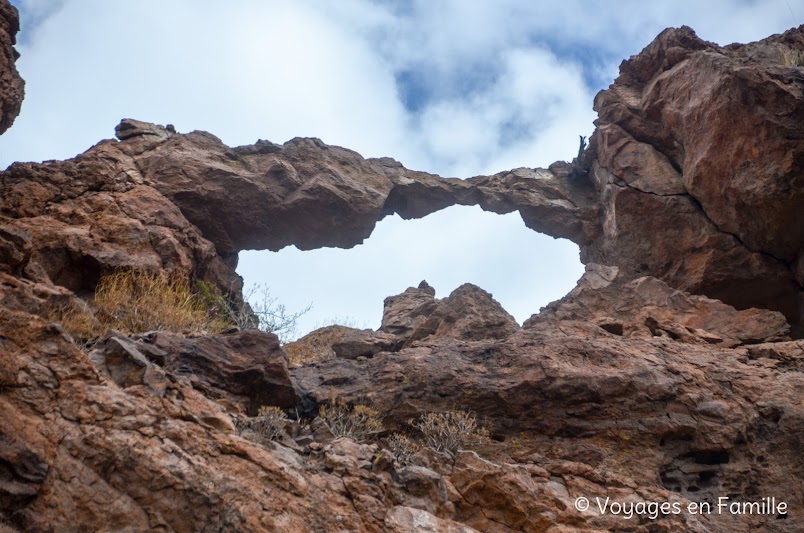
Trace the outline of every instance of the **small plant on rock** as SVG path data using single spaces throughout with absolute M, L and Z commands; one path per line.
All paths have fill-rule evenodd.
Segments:
M 413 463 L 413 457 L 420 448 L 420 445 L 410 438 L 400 433 L 394 433 L 388 440 L 388 447 L 397 462 L 403 465 L 409 465 Z
M 284 304 L 279 303 L 277 298 L 271 295 L 268 287 L 263 285 L 254 285 L 243 291 L 242 300 L 235 300 L 222 293 L 220 289 L 204 282 L 199 282 L 198 287 L 200 292 L 209 307 L 224 321 L 242 329 L 257 329 L 273 333 L 277 336 L 282 344 L 290 342 L 297 336 L 297 321 L 312 308 L 311 304 L 299 311 L 295 312 L 288 311 Z
M 341 398 L 331 398 L 328 402 L 320 406 L 319 415 L 335 437 L 346 437 L 356 441 L 363 441 L 383 431 L 381 419 L 379 412 L 372 408 L 365 405 L 351 405 Z
M 205 304 L 202 298 L 190 289 L 186 277 L 179 274 L 169 275 L 163 272 L 154 273 L 129 269 L 119 269 L 111 274 L 104 276 L 98 281 L 93 298 L 87 302 L 74 297 L 70 299 L 55 299 L 44 313 L 48 319 L 59 322 L 79 345 L 89 345 L 111 329 L 130 334 L 148 331 L 165 331 L 202 333 L 217 332 L 226 329 L 229 325 L 217 317 Z
M 237 422 L 236 427 L 238 434 L 247 439 L 262 445 L 275 440 L 282 435 L 287 419 L 284 412 L 279 407 L 273 406 L 262 406 L 259 410 L 257 416 L 248 418 L 241 419 Z
M 476 444 L 488 438 L 489 434 L 488 430 L 479 426 L 475 415 L 467 411 L 461 410 L 457 411 L 449 411 L 442 413 L 428 413 L 422 414 L 417 422 L 412 422 L 413 427 L 421 432 L 424 445 L 438 452 L 447 453 L 454 457 L 458 450 L 469 444 Z

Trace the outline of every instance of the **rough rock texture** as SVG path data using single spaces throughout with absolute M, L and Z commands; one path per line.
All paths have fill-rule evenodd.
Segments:
M 23 272 L 29 279 L 57 284 L 79 293 L 93 291 L 100 277 L 122 267 L 190 275 L 195 279 L 208 281 L 227 292 L 240 290 L 240 279 L 217 253 L 215 247 L 184 216 L 178 207 L 145 182 L 133 159 L 121 151 L 118 143 L 105 141 L 71 161 L 38 164 L 16 163 L 0 174 L 0 186 L 4 192 L 0 199 L 0 254 L 11 257 L 10 268 Z
M 473 180 L 446 179 L 430 174 L 408 170 L 391 158 L 365 159 L 353 151 L 325 144 L 317 139 L 294 139 L 282 145 L 259 141 L 253 145 L 229 148 L 208 132 L 195 132 L 185 135 L 174 135 L 164 127 L 125 119 L 117 128 L 121 151 L 134 158 L 145 180 L 181 208 L 186 217 L 199 227 L 223 255 L 232 254 L 244 249 L 280 249 L 292 243 L 302 250 L 326 246 L 352 247 L 368 237 L 377 221 L 386 215 L 396 213 L 406 218 L 420 217 L 453 204 L 481 205 L 486 209 L 502 213 L 520 210 L 529 227 L 581 242 L 588 240 L 597 223 L 585 223 L 596 218 L 591 185 L 559 179 L 568 173 L 568 165 L 557 164 L 554 172 L 541 169 L 519 169 Z
M 362 330 L 340 326 L 332 326 L 321 328 L 286 346 L 287 351 L 303 361 L 325 360 L 334 357 L 345 359 L 369 358 L 379 353 L 398 351 L 422 339 L 501 340 L 511 335 L 519 329 L 517 322 L 489 293 L 472 284 L 464 284 L 442 300 L 435 299 L 435 290 L 423 280 L 417 288 L 408 288 L 403 294 L 385 298 L 382 324 L 378 331 Z M 779 314 L 780 327 L 790 327 Z
M 427 338 L 397 352 L 376 354 L 373 358 L 360 361 L 337 359 L 290 370 L 302 390 L 320 400 L 333 393 L 344 399 L 366 401 L 385 414 L 385 425 L 405 430 L 408 419 L 428 410 L 470 409 L 484 418 L 509 456 L 498 470 L 504 479 L 531 462 L 548 470 L 559 494 L 665 501 L 679 493 L 687 501 L 710 501 L 724 495 L 738 495 L 738 499 L 752 500 L 765 495 L 784 493 L 792 507 L 804 504 L 804 487 L 799 480 L 804 471 L 799 458 L 804 417 L 801 404 L 803 341 L 763 343 L 737 348 L 717 348 L 705 341 L 717 328 L 697 334 L 704 342 L 686 343 L 657 331 L 656 336 L 616 335 L 584 320 L 536 321 L 503 341 L 463 341 Z M 513 487 L 494 510 L 507 515 L 506 524 L 516 531 L 542 530 L 555 521 L 571 523 L 580 517 L 567 506 L 546 504 L 539 488 Z M 715 522 L 701 531 L 743 531 L 751 524 L 764 530 L 797 530 L 803 518 L 791 512 L 787 519 L 752 517 L 737 521 L 727 517 L 708 517 Z M 473 474 L 467 474 L 480 502 L 498 487 L 481 490 Z M 547 505 L 551 511 L 539 519 L 534 510 L 514 510 L 530 504 Z M 553 461 L 572 463 L 572 468 L 556 479 Z M 600 525 L 618 530 L 620 525 Z M 680 314 L 679 323 L 690 315 Z M 563 519 L 557 510 L 569 513 Z
M 802 71 L 785 54 L 804 49 L 804 27 L 751 45 L 716 46 L 700 40 L 687 28 L 666 31 L 639 55 L 624 63 L 618 81 L 595 99 L 600 118 L 589 148 L 576 161 L 461 181 L 410 171 L 391 159 L 372 159 L 311 139 L 228 148 L 212 135 L 126 120 L 117 127 L 117 141 L 107 139 L 71 161 L 13 165 L 0 176 L 0 531 L 371 531 L 536 531 L 731 532 L 804 530 L 804 403 L 804 340 L 798 340 L 802 279 Z M 100 276 L 121 266 L 182 275 L 239 295 L 236 252 L 248 248 L 352 246 L 368 236 L 377 220 L 391 212 L 415 218 L 456 203 L 521 214 L 528 227 L 577 242 L 588 270 L 577 289 L 519 327 L 487 292 L 467 284 L 440 301 L 426 283 L 387 299 L 380 332 L 332 328 L 308 344 L 333 357 L 290 369 L 274 335 L 251 331 L 192 337 L 177 333 L 107 334 L 83 350 L 49 314 L 58 305 L 85 305 Z M 386 449 L 391 430 L 417 435 L 409 420 L 427 411 L 473 410 L 491 432 L 491 439 L 450 455 L 423 448 L 404 460 Z M 623 515 L 596 512 L 596 498 L 626 502 L 716 503 L 719 496 L 746 503 L 772 497 L 787 504 L 787 513 Z M 318 406 L 331 397 L 367 404 L 380 413 L 388 431 L 367 444 L 337 437 L 318 416 Z M 241 428 L 263 405 L 287 408 L 278 443 L 249 441 Z M 5 96 L 14 89 L 13 54 L 0 64 L 2 120 L 9 118 Z M 0 46 L 13 42 L 16 20 L 13 10 L 0 0 Z M 575 508 L 579 496 L 592 500 L 588 511 Z
M 156 367 L 160 375 L 154 379 L 163 381 L 164 370 L 179 379 L 187 379 L 208 398 L 224 400 L 230 404 L 240 407 L 243 412 L 254 416 L 261 405 L 275 405 L 286 408 L 296 405 L 299 401 L 287 370 L 287 356 L 281 351 L 276 335 L 252 329 L 207 337 L 187 338 L 171 332 L 154 332 L 131 339 L 118 334 L 109 334 L 89 356 L 97 366 L 102 366 L 115 383 L 123 388 L 149 381 L 149 372 Z
M 366 238 L 381 217 L 395 212 L 404 217 L 420 217 L 452 204 L 477 205 L 497 213 L 519 211 L 528 227 L 579 243 L 583 261 L 618 266 L 627 277 L 654 276 L 681 290 L 717 298 L 741 308 L 764 307 L 783 312 L 796 326 L 801 322 L 804 230 L 803 137 L 804 100 L 800 67 L 785 64 L 785 54 L 804 50 L 801 28 L 754 44 L 722 47 L 698 39 L 689 27 L 664 31 L 644 52 L 623 63 L 619 79 L 595 98 L 600 117 L 589 147 L 574 167 L 559 162 L 546 169 L 521 169 L 466 180 L 448 179 L 408 170 L 392 159 L 364 159 L 350 150 L 326 145 L 316 139 L 295 139 L 281 146 L 265 141 L 230 149 L 213 136 L 199 131 L 181 136 L 161 127 L 126 119 L 118 127 L 119 144 L 102 143 L 88 153 L 115 148 L 129 157 L 117 173 L 132 164 L 144 181 L 172 201 L 232 265 L 239 250 L 261 248 L 277 250 L 292 243 L 302 249 L 329 246 L 351 247 Z
M 435 290 L 426 281 L 422 281 L 417 288 L 409 288 L 401 294 L 387 297 L 384 302 L 384 309 L 380 331 L 390 333 L 408 339 L 418 328 L 422 326 L 429 316 L 435 311 L 437 304 L 435 297 Z
M 795 322 L 801 321 L 803 280 L 800 266 L 804 252 L 804 86 L 801 67 L 785 61 L 786 55 L 804 52 L 804 26 L 758 43 L 722 47 L 700 40 L 690 28 L 667 29 L 640 54 L 623 63 L 618 80 L 594 99 L 599 118 L 590 145 L 597 155 L 591 171 L 603 208 L 602 235 L 584 252 L 589 261 L 619 266 L 631 275 L 653 275 L 680 289 L 720 299 L 741 308 L 756 306 L 780 310 Z
M 406 345 L 426 337 L 463 339 L 467 340 L 502 339 L 514 333 L 518 328 L 517 322 L 489 293 L 471 284 L 465 284 L 459 287 L 443 300 L 435 300 L 434 291 L 424 280 L 417 288 L 409 288 L 402 294 L 386 299 L 380 331 L 394 333 L 399 340 Z
M 682 342 L 706 343 L 723 347 L 729 347 L 760 342 L 789 340 L 790 327 L 781 313 L 753 308 L 739 311 L 719 301 L 673 289 L 656 278 L 644 277 L 624 283 L 618 278 L 619 268 L 590 264 L 576 288 L 565 298 L 551 304 L 524 324 L 525 328 L 546 321 L 582 321 L 596 325 L 613 334 L 627 337 L 638 336 L 646 337 L 665 335 Z
M 193 270 L 195 275 L 222 285 L 233 283 L 216 258 L 233 267 L 240 249 L 279 249 L 292 243 L 302 250 L 325 246 L 351 247 L 367 238 L 378 220 L 395 212 L 406 218 L 419 217 L 453 204 L 476 205 L 495 213 L 519 212 L 528 227 L 579 244 L 583 261 L 619 267 L 624 277 L 653 276 L 678 289 L 719 299 L 738 308 L 761 307 L 783 312 L 801 334 L 804 221 L 804 100 L 800 67 L 782 64 L 783 52 L 804 49 L 804 30 L 800 29 L 756 43 L 723 48 L 698 39 L 689 28 L 667 30 L 639 55 L 623 63 L 619 79 L 595 98 L 600 117 L 589 148 L 575 164 L 557 163 L 546 169 L 520 169 L 462 180 L 411 171 L 391 159 L 364 159 L 354 151 L 326 145 L 317 139 L 295 139 L 281 146 L 262 140 L 253 145 L 229 148 L 208 132 L 176 134 L 174 129 L 126 119 L 116 128 L 120 142 L 103 141 L 78 158 L 66 162 L 12 166 L 0 179 L 8 193 L 0 208 L 0 215 L 26 219 L 16 224 L 33 238 L 32 257 L 57 284 L 92 287 L 96 272 L 112 265 L 137 262 Z M 141 244 L 137 259 L 130 257 L 121 239 Z M 61 279 L 86 263 L 87 279 Z M 181 255 L 187 249 L 196 250 L 194 258 Z
M 16 70 L 15 62 L 19 55 L 14 47 L 16 43 L 16 35 L 19 30 L 19 18 L 17 9 L 6 0 L 0 0 L 0 134 L 4 133 L 13 123 L 20 111 L 24 94 L 24 82 Z

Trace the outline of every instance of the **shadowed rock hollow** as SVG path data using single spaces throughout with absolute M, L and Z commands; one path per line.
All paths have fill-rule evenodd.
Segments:
M 784 61 L 791 51 L 804 52 L 804 26 L 754 44 L 722 47 L 699 40 L 689 28 L 667 29 L 640 54 L 622 63 L 619 79 L 594 99 L 599 118 L 588 148 L 576 161 L 461 180 L 408 170 L 392 159 L 369 159 L 312 138 L 229 148 L 208 132 L 177 133 L 175 129 L 126 119 L 117 126 L 117 140 L 105 140 L 70 161 L 13 164 L 0 177 L 0 531 L 613 531 L 801 531 L 804 527 L 804 404 L 804 342 L 801 337 L 804 218 L 804 69 Z M 355 246 L 388 214 L 416 218 L 457 203 L 500 213 L 518 211 L 529 228 L 578 243 L 587 272 L 568 296 L 551 304 L 520 327 L 489 293 L 469 284 L 438 300 L 426 282 L 388 299 L 379 331 L 333 328 L 282 348 L 271 333 L 235 329 L 215 335 L 151 332 L 129 335 L 111 331 L 81 350 L 49 311 L 90 297 L 101 277 L 121 267 L 168 273 L 216 286 L 237 299 L 241 281 L 234 271 L 239 250 Z M 408 420 L 425 412 L 460 408 L 478 413 L 493 438 L 450 456 L 423 449 L 408 464 L 386 450 L 391 430 L 411 431 Z M 787 513 L 618 515 L 574 508 L 578 496 L 625 502 L 678 502 L 756 501 L 769 496 L 787 503 Z M 316 415 L 320 403 L 331 397 L 369 404 L 383 414 L 386 431 L 369 444 L 335 438 Z M 7 129 L 19 110 L 23 86 L 14 69 L 15 10 L 0 0 L 0 128 Z M 276 443 L 263 446 L 241 437 L 236 428 L 266 405 L 312 421 L 289 423 Z M 284 349 L 316 350 L 318 362 L 290 367 Z

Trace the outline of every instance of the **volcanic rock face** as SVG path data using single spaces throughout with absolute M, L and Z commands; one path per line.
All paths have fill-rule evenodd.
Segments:
M 677 288 L 721 299 L 740 308 L 755 306 L 783 311 L 793 322 L 800 322 L 802 306 L 800 266 L 804 252 L 804 131 L 804 80 L 800 66 L 785 63 L 785 53 L 804 50 L 804 35 L 800 29 L 752 45 L 721 47 L 698 39 L 690 28 L 667 29 L 643 53 L 622 64 L 620 76 L 609 89 L 598 94 L 594 102 L 600 118 L 590 143 L 597 156 L 591 171 L 603 205 L 602 234 L 584 253 L 592 261 L 620 266 L 628 274 L 657 276 Z
M 36 281 L 49 281 L 77 292 L 92 291 L 100 277 L 122 267 L 139 269 L 153 272 L 190 273 L 194 278 L 211 282 L 225 291 L 240 291 L 240 280 L 217 253 L 215 247 L 187 220 L 178 207 L 145 182 L 133 159 L 121 151 L 117 143 L 105 141 L 71 161 L 38 164 L 16 163 L 0 174 L 0 185 L 4 193 L 0 199 L 0 228 L 0 249 L 13 258 L 10 266 Z
M 105 141 L 72 162 L 13 166 L 2 177 L 10 192 L 1 209 L 9 217 L 29 216 L 24 204 L 55 204 L 48 215 L 65 224 L 64 215 L 76 212 L 138 218 L 144 227 L 127 229 L 131 235 L 101 237 L 101 242 L 122 238 L 151 242 L 150 264 L 207 264 L 210 260 L 179 257 L 188 239 L 157 228 L 176 226 L 175 208 L 156 195 L 166 197 L 213 244 L 218 256 L 234 266 L 237 252 L 244 249 L 279 249 L 292 243 L 302 249 L 330 246 L 349 247 L 364 241 L 380 218 L 392 213 L 417 218 L 452 204 L 477 205 L 497 213 L 519 211 L 528 227 L 579 243 L 583 261 L 618 266 L 625 277 L 654 276 L 679 289 L 718 298 L 739 308 L 762 307 L 782 311 L 799 331 L 801 319 L 804 227 L 803 136 L 804 109 L 800 68 L 782 64 L 783 52 L 804 47 L 799 30 L 752 45 L 721 47 L 699 40 L 690 29 L 666 30 L 646 51 L 623 64 L 621 77 L 594 101 L 600 115 L 589 149 L 574 168 L 559 162 L 548 169 L 521 169 L 466 180 L 448 179 L 408 170 L 391 159 L 363 159 L 357 153 L 312 139 L 295 139 L 281 146 L 266 141 L 231 149 L 203 131 L 180 135 L 159 126 L 128 120 L 118 126 L 119 143 Z M 123 250 L 96 250 L 90 225 L 84 226 L 89 235 L 71 235 L 67 245 L 55 251 L 51 241 L 64 237 L 60 231 L 33 239 L 42 242 L 34 252 L 61 284 L 91 286 L 94 280 L 61 280 L 58 271 L 74 271 L 64 266 L 68 261 L 89 262 L 88 269 L 101 270 L 111 263 L 133 262 Z M 138 204 L 159 204 L 160 216 L 119 213 L 106 196 L 92 195 L 71 207 L 80 191 L 94 188 L 138 198 Z M 115 175 L 114 182 L 92 183 L 98 175 Z M 42 225 L 32 215 L 29 227 Z
M 416 288 L 410 288 L 402 294 L 386 299 L 380 331 L 394 334 L 397 339 L 406 345 L 426 337 L 474 340 L 489 339 L 503 339 L 518 329 L 517 323 L 490 294 L 471 284 L 465 284 L 458 288 L 445 299 L 440 301 L 435 300 L 435 290 L 424 281 Z
M 565 299 L 552 303 L 525 323 L 525 328 L 549 321 L 581 321 L 598 326 L 615 335 L 629 337 L 667 336 L 681 342 L 706 343 L 722 347 L 730 347 L 772 340 L 787 340 L 790 327 L 781 313 L 753 308 L 739 311 L 719 301 L 700 296 L 694 296 L 672 288 L 656 278 L 644 277 L 625 283 L 620 280 L 618 268 L 591 264 L 577 286 Z
M 16 70 L 15 62 L 19 55 L 14 48 L 16 41 L 16 35 L 19 30 L 19 17 L 16 8 L 5 0 L 0 2 L 0 134 L 4 133 L 13 123 L 20 111 L 24 94 L 24 82 Z
M 76 289 L 92 287 L 99 273 L 115 265 L 134 263 L 150 268 L 182 268 L 221 286 L 236 283 L 214 259 L 214 254 L 233 267 L 239 250 L 280 248 L 292 244 L 302 249 L 330 246 L 350 247 L 366 239 L 380 218 L 393 213 L 416 218 L 453 204 L 474 205 L 499 213 L 518 211 L 529 228 L 579 243 L 583 262 L 617 266 L 626 277 L 654 276 L 679 289 L 716 298 L 740 308 L 759 307 L 782 311 L 799 333 L 801 329 L 804 205 L 804 99 L 800 69 L 765 56 L 804 48 L 803 34 L 799 30 L 755 44 L 723 48 L 700 40 L 689 28 L 666 31 L 641 54 L 623 63 L 621 76 L 594 101 L 600 117 L 588 151 L 572 166 L 558 162 L 547 169 L 521 169 L 461 181 L 408 170 L 391 159 L 363 159 L 357 153 L 312 139 L 295 139 L 281 146 L 265 141 L 230 149 L 209 133 L 176 134 L 168 128 L 126 119 L 116 128 L 120 142 L 104 141 L 72 161 L 34 165 L 14 165 L 0 176 L 7 193 L 0 207 L 0 214 L 26 220 L 19 224 L 35 241 L 32 257 L 55 282 Z M 125 241 L 140 244 L 135 258 Z M 86 279 L 74 279 L 76 270 L 88 271 Z M 185 227 L 187 218 L 198 231 Z
M 588 150 L 576 161 L 461 180 L 410 171 L 391 159 L 364 159 L 354 152 L 309 139 L 228 148 L 209 133 L 176 134 L 176 129 L 124 119 L 116 134 L 71 161 L 11 165 L 0 177 L 0 532 L 29 531 L 602 531 L 804 531 L 804 463 L 800 460 L 804 430 L 804 341 L 800 340 L 800 296 L 804 280 L 802 170 L 802 69 L 785 61 L 789 50 L 804 50 L 804 27 L 759 43 L 721 47 L 700 40 L 688 29 L 668 30 L 622 67 L 619 79 L 595 99 L 600 118 Z M 380 331 L 335 327 L 311 336 L 329 359 L 291 368 L 274 334 L 249 330 L 210 335 L 150 332 L 130 336 L 111 331 L 82 350 L 49 311 L 68 304 L 85 307 L 100 277 L 122 267 L 178 275 L 239 296 L 241 279 L 233 272 L 240 249 L 355 245 L 370 234 L 377 220 L 391 213 L 416 218 L 453 204 L 476 205 L 497 213 L 519 211 L 528 227 L 578 243 L 588 270 L 576 289 L 519 327 L 489 293 L 467 284 L 440 300 L 426 283 L 387 299 Z M 317 415 L 319 404 L 331 397 L 369 405 L 382 414 L 387 431 L 413 432 L 409 421 L 425 412 L 467 409 L 478 415 L 492 435 L 474 450 L 443 454 L 425 447 L 404 460 L 387 450 L 387 433 L 371 444 L 335 437 Z M 787 503 L 787 512 L 642 514 L 632 518 L 596 511 L 597 499 L 626 502 L 716 503 L 719 496 L 746 503 L 772 496 Z M 23 87 L 13 67 L 16 10 L 0 0 L 0 130 L 7 128 L 18 111 Z M 264 406 L 278 406 L 297 419 L 282 427 L 278 443 L 256 444 L 238 429 Z M 575 508 L 579 496 L 593 501 L 587 512 Z

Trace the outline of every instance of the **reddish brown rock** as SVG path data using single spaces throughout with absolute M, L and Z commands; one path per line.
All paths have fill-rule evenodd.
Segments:
M 495 339 L 501 340 L 513 334 L 519 327 L 514 318 L 487 292 L 472 284 L 464 284 L 456 289 L 445 299 L 436 301 L 436 305 L 430 314 L 413 329 L 410 334 L 402 337 L 407 345 L 426 338 L 450 338 L 474 341 Z M 414 324 L 419 321 L 420 308 L 414 308 L 408 322 Z
M 464 284 L 442 300 L 435 299 L 435 291 L 425 280 L 416 288 L 409 288 L 401 294 L 386 298 L 381 327 L 377 332 L 336 326 L 325 327 L 315 331 L 289 345 L 290 353 L 305 352 L 310 355 L 298 357 L 303 361 L 319 361 L 328 359 L 331 355 L 347 359 L 370 357 L 382 352 L 397 351 L 424 339 L 448 338 L 466 340 L 501 340 L 513 334 L 519 327 L 516 321 L 489 293 L 471 284 Z
M 299 399 L 288 375 L 287 356 L 280 349 L 276 335 L 253 329 L 206 337 L 187 338 L 171 332 L 156 332 L 141 336 L 133 342 L 124 338 L 123 343 L 130 344 L 132 349 L 141 351 L 146 359 L 160 366 L 177 379 L 188 381 L 209 398 L 226 400 L 242 407 L 243 411 L 253 416 L 262 405 L 271 405 L 288 408 L 297 404 Z M 114 344 L 104 350 L 107 360 L 110 354 L 118 352 Z M 122 341 L 113 338 L 118 344 Z
M 352 330 L 345 334 L 342 334 L 338 340 L 332 344 L 332 350 L 336 357 L 354 359 L 361 357 L 372 357 L 379 352 L 394 350 L 399 343 L 398 339 L 392 335 L 379 332 L 374 332 L 370 330 Z
M 804 426 L 804 340 L 788 340 L 788 325 L 776 308 L 795 323 L 804 262 L 801 255 L 800 70 L 778 62 L 780 49 L 801 49 L 801 28 L 756 44 L 717 47 L 684 28 L 665 32 L 639 55 L 624 63 L 619 80 L 595 100 L 601 117 L 590 148 L 575 161 L 460 181 L 412 171 L 389 159 L 364 159 L 354 152 L 309 139 L 228 148 L 214 137 L 126 119 L 117 128 L 118 141 L 103 141 L 72 161 L 12 165 L 0 179 L 0 530 L 59 531 L 65 523 L 91 531 L 620 531 L 799 531 L 804 530 L 801 443 Z M 291 370 L 275 336 L 252 331 L 192 338 L 172 333 L 106 337 L 87 354 L 51 318 L 52 309 L 94 289 L 99 276 L 121 266 L 185 274 L 237 292 L 236 253 L 245 248 L 351 246 L 361 241 L 384 215 L 421 216 L 452 204 L 476 204 L 495 212 L 519 211 L 529 227 L 578 242 L 589 268 L 577 289 L 520 328 L 487 292 L 467 284 L 440 301 L 426 284 L 387 300 L 380 333 L 334 328 L 308 344 L 342 355 Z M 283 441 L 260 446 L 236 434 L 233 414 L 273 404 L 288 408 L 285 414 L 315 416 L 319 403 L 334 397 L 349 403 L 367 403 L 381 414 L 387 430 L 416 435 L 409 421 L 424 412 L 466 409 L 476 413 L 492 438 L 450 457 L 423 449 L 401 466 L 377 443 L 357 443 L 336 436 L 320 418 L 289 421 Z M 771 495 L 789 504 L 789 514 L 621 516 L 574 508 L 580 496 L 624 502 L 704 502 L 724 496 L 747 503 Z
M 623 63 L 620 77 L 594 101 L 600 116 L 588 150 L 572 165 L 557 162 L 548 169 L 520 169 L 462 180 L 411 171 L 390 159 L 363 159 L 357 153 L 313 139 L 295 139 L 281 146 L 265 141 L 231 149 L 204 131 L 182 135 L 169 128 L 126 119 L 116 128 L 120 142 L 104 141 L 72 162 L 12 166 L 1 178 L 10 195 L 0 208 L 6 216 L 28 219 L 15 224 L 37 242 L 30 259 L 58 283 L 72 288 L 88 281 L 71 279 L 66 272 L 95 271 L 121 264 L 190 269 L 196 277 L 213 279 L 219 286 L 234 282 L 226 266 L 235 266 L 240 249 L 278 249 L 292 244 L 302 249 L 330 246 L 351 247 L 367 238 L 378 219 L 393 213 L 416 218 L 451 205 L 476 205 L 497 213 L 518 211 L 528 227 L 578 243 L 583 262 L 618 266 L 623 278 L 655 277 L 678 289 L 717 298 L 740 309 L 755 307 L 782 311 L 800 335 L 804 193 L 800 178 L 804 98 L 796 81 L 800 68 L 783 63 L 784 52 L 801 51 L 804 31 L 799 28 L 754 44 L 722 47 L 699 40 L 689 28 L 666 30 L 639 55 Z M 134 213 L 119 213 L 123 196 L 127 202 L 165 206 L 173 223 Z M 212 246 L 200 257 L 184 257 L 191 239 L 207 239 Z M 120 244 L 121 239 L 142 243 L 136 258 Z M 109 223 L 94 228 L 90 221 L 101 216 L 111 217 Z M 201 233 L 182 228 L 185 219 Z
M 401 533 L 413 533 L 417 532 L 440 533 L 474 533 L 476 530 L 465 525 L 448 520 L 440 519 L 426 511 L 410 507 L 400 506 L 396 506 L 389 510 L 386 516 L 384 524 L 388 532 Z
M 465 284 L 453 291 L 447 298 L 440 300 L 435 299 L 435 291 L 425 280 L 416 288 L 410 287 L 402 294 L 386 298 L 384 308 L 382 323 L 379 331 L 393 334 L 404 345 L 429 337 L 437 338 L 442 337 L 470 340 L 493 339 L 503 339 L 518 330 L 518 324 L 489 293 L 471 284 Z
M 701 501 L 729 493 L 747 501 L 752 495 L 783 491 L 791 502 L 802 501 L 804 489 L 790 478 L 790 465 L 798 465 L 799 438 L 804 418 L 799 399 L 803 380 L 799 370 L 804 353 L 801 341 L 719 349 L 708 343 L 682 343 L 667 336 L 616 336 L 583 321 L 548 321 L 533 324 L 501 342 L 469 342 L 446 339 L 426 340 L 395 353 L 381 353 L 361 362 L 337 359 L 291 370 L 301 389 L 319 400 L 333 394 L 347 400 L 368 401 L 385 415 L 386 426 L 405 430 L 409 419 L 424 411 L 464 408 L 476 412 L 520 464 L 532 452 L 536 463 L 550 471 L 552 459 L 575 462 L 571 470 L 564 466 L 564 489 L 530 484 L 531 476 L 521 477 L 513 468 L 487 467 L 499 477 L 500 486 L 484 486 L 494 477 L 469 473 L 451 482 L 461 492 L 479 491 L 476 495 L 463 497 L 453 518 L 481 530 L 492 530 L 491 516 L 516 530 L 537 530 L 553 523 L 574 523 L 581 518 L 570 505 L 575 497 L 592 494 L 632 498 L 634 488 L 662 502 L 678 491 L 686 501 Z M 761 528 L 795 531 L 792 514 L 784 522 L 770 516 L 740 519 Z M 727 517 L 704 519 L 710 531 L 730 531 L 738 526 Z M 608 480 L 615 472 L 624 477 L 616 491 Z M 615 518 L 599 523 L 603 529 L 618 530 Z M 688 515 L 669 519 L 699 520 Z M 685 531 L 680 523 L 670 530 Z M 555 500 L 544 499 L 548 489 Z M 677 320 L 691 317 L 682 313 Z
M 292 244 L 303 250 L 326 246 L 353 247 L 369 236 L 377 221 L 389 214 L 398 213 L 404 218 L 417 218 L 454 204 L 477 205 L 501 214 L 519 210 L 529 227 L 582 242 L 588 241 L 595 229 L 592 188 L 587 184 L 570 183 L 565 178 L 569 167 L 557 165 L 555 171 L 522 169 L 464 181 L 409 170 L 390 158 L 366 160 L 353 151 L 325 144 L 317 139 L 294 139 L 282 145 L 259 141 L 253 145 L 229 148 L 207 132 L 194 132 L 184 135 L 173 135 L 162 127 L 126 119 L 117 128 L 121 150 L 134 158 L 145 180 L 181 208 L 185 216 L 199 228 L 225 258 L 244 249 L 279 249 Z
M 521 169 L 461 181 L 410 171 L 390 159 L 364 159 L 353 152 L 309 139 L 296 139 L 281 146 L 264 141 L 231 149 L 209 134 L 174 135 L 164 128 L 126 120 L 120 125 L 121 150 L 133 157 L 146 180 L 181 208 L 184 215 L 202 229 L 224 259 L 245 248 L 277 249 L 292 244 L 304 249 L 322 246 L 353 246 L 369 235 L 376 221 L 389 213 L 416 218 L 453 204 L 475 204 L 498 214 L 518 210 L 528 227 L 579 243 L 584 261 L 618 266 L 626 277 L 654 276 L 677 288 L 723 300 L 739 308 L 758 307 L 782 311 L 797 328 L 800 318 L 801 283 L 800 274 L 802 191 L 798 153 L 803 100 L 795 80 L 798 69 L 757 54 L 764 50 L 796 50 L 802 39 L 800 29 L 750 45 L 721 48 L 698 39 L 690 29 L 666 30 L 641 54 L 623 64 L 621 77 L 595 99 L 600 118 L 589 149 L 575 166 L 558 163 L 547 169 Z M 783 138 L 770 149 L 755 153 L 744 143 L 759 130 L 763 146 Z M 769 107 L 747 105 L 749 101 L 767 101 Z M 744 181 L 757 175 L 761 188 Z M 728 149 L 706 139 L 723 139 Z
M 800 259 L 804 237 L 804 121 L 804 92 L 801 85 L 801 68 L 786 59 L 804 52 L 804 26 L 753 44 L 722 47 L 699 39 L 690 28 L 666 29 L 648 48 L 624 63 L 615 84 L 596 96 L 597 128 L 590 144 L 597 157 L 590 172 L 599 191 L 604 213 L 602 237 L 582 252 L 588 261 L 620 266 L 623 274 L 655 276 L 680 289 L 717 298 L 740 308 L 761 307 L 781 311 L 797 326 L 801 319 L 803 281 L 792 266 Z
M 694 296 L 672 288 L 656 278 L 644 277 L 625 283 L 618 277 L 618 268 L 591 264 L 575 289 L 563 299 L 553 303 L 525 323 L 525 327 L 551 320 L 572 321 L 594 324 L 616 336 L 666 336 L 681 342 L 704 343 L 725 347 L 764 342 L 789 340 L 790 327 L 782 313 L 758 309 L 738 310 L 719 301 L 700 296 Z
M 80 293 L 92 291 L 100 277 L 120 268 L 132 268 L 154 272 L 179 273 L 210 282 L 225 292 L 239 292 L 241 280 L 216 252 L 215 248 L 183 215 L 179 209 L 153 188 L 146 185 L 133 160 L 121 152 L 115 142 L 103 142 L 74 160 L 39 164 L 16 163 L 0 174 L 4 194 L 0 198 L 0 214 L 7 220 L 0 233 L 0 256 L 7 257 L 6 269 L 23 270 L 23 276 L 39 281 L 49 281 Z
M 16 35 L 20 28 L 18 10 L 6 0 L 0 0 L 0 134 L 4 133 L 13 123 L 20 111 L 24 94 L 24 82 L 17 71 L 15 63 L 19 56 L 14 46 L 16 42 Z
M 24 231 L 12 225 L 4 225 L 0 227 L 0 269 L 6 272 L 19 275 L 27 264 L 30 258 L 30 254 L 33 246 L 29 235 Z
M 417 288 L 408 288 L 401 294 L 387 297 L 384 302 L 383 316 L 380 331 L 389 333 L 406 339 L 416 330 L 420 327 L 435 310 L 437 306 L 435 295 L 435 290 L 426 281 L 422 281 Z

